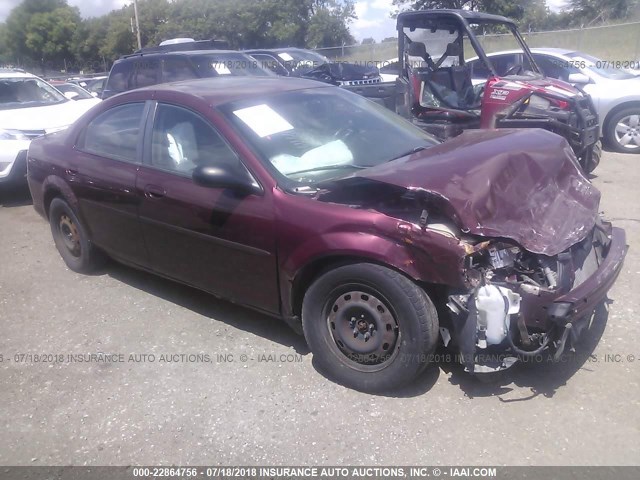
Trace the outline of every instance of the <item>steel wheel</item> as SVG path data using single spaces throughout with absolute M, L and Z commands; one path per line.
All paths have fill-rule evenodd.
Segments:
M 88 273 L 96 270 L 104 264 L 105 256 L 97 249 L 92 244 L 85 228 L 74 211 L 64 199 L 57 197 L 51 201 L 48 213 L 53 240 L 58 251 L 68 267 L 75 272 Z
M 303 301 L 302 318 L 304 334 L 313 354 L 314 366 L 330 378 L 350 387 L 369 392 L 388 390 L 407 384 L 413 380 L 426 368 L 438 338 L 438 323 L 437 312 L 427 293 L 417 284 L 402 274 L 386 267 L 367 263 L 357 263 L 334 267 L 317 277 L 307 290 Z
M 77 227 L 71 218 L 64 213 L 60 218 L 58 226 L 64 245 L 74 257 L 80 257 L 81 253 L 81 249 L 80 236 Z
M 383 368 L 385 363 L 393 358 L 397 351 L 396 347 L 399 337 L 399 329 L 397 321 L 389 308 L 376 294 L 357 290 L 339 294 L 331 303 L 327 320 L 327 325 L 337 348 L 350 361 L 355 363 L 369 371 Z

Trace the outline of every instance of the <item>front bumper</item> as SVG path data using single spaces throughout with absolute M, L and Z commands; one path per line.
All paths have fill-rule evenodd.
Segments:
M 9 183 L 16 183 L 25 181 L 27 170 L 27 164 L 26 160 L 27 156 L 27 149 L 16 152 L 13 152 L 11 157 L 5 159 L 10 161 L 3 162 L 2 165 L 6 165 L 0 172 L 0 184 Z
M 555 97 L 547 92 L 545 96 L 568 102 L 571 110 L 554 112 L 543 110 L 534 111 L 530 113 L 526 112 L 521 112 L 517 109 L 505 117 L 496 119 L 496 128 L 542 128 L 558 134 L 566 138 L 577 156 L 581 156 L 599 140 L 600 132 L 599 119 L 590 96 L 584 92 L 582 96 L 572 98 L 560 97 Z
M 557 260 L 557 285 L 553 288 L 538 287 L 527 283 L 521 283 L 517 286 L 504 283 L 491 283 L 480 293 L 479 287 L 468 295 L 450 295 L 448 306 L 452 313 L 452 324 L 463 363 L 468 371 L 477 373 L 501 370 L 509 367 L 520 357 L 534 357 L 550 347 L 557 359 L 571 343 L 575 342 L 597 306 L 602 303 L 621 272 L 627 250 L 625 231 L 598 219 L 594 228 L 585 239 L 553 258 L 547 257 L 547 262 Z M 492 297 L 498 303 L 486 304 L 486 298 Z M 518 305 L 513 312 L 505 305 Z
M 604 300 L 609 290 L 615 282 L 622 268 L 628 248 L 626 244 L 626 235 L 624 230 L 619 228 L 611 228 L 610 242 L 596 270 L 577 287 L 565 294 L 558 297 L 548 309 L 549 318 L 557 324 L 562 325 L 579 319 L 591 313 L 600 302 Z

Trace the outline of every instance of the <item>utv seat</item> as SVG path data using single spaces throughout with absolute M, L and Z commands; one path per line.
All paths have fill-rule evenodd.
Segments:
M 436 96 L 441 98 L 447 104 L 452 108 L 467 109 L 478 108 L 478 105 L 474 105 L 476 95 L 473 86 L 469 69 L 465 65 L 460 66 L 442 67 L 429 74 L 426 79 L 429 87 L 433 89 Z

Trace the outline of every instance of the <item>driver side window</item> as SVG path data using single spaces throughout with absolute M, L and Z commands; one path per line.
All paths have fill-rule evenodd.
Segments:
M 151 155 L 150 162 L 152 166 L 186 175 L 191 175 L 193 169 L 199 166 L 220 166 L 225 165 L 232 168 L 240 167 L 240 161 L 235 153 L 212 126 L 200 116 L 184 108 L 163 104 L 159 104 L 156 112 L 153 129 Z

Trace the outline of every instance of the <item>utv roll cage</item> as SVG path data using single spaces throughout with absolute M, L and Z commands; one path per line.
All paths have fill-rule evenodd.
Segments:
M 515 23 L 511 20 L 502 16 L 470 11 L 443 9 L 439 10 L 413 11 L 400 13 L 397 18 L 398 44 L 398 58 L 400 62 L 401 70 L 405 71 L 407 67 L 406 60 L 406 53 L 408 44 L 412 43 L 403 30 L 407 28 L 411 31 L 418 29 L 430 29 L 433 33 L 437 30 L 449 30 L 451 34 L 458 31 L 458 42 L 466 34 L 480 61 L 488 68 L 492 75 L 496 77 L 497 73 L 474 32 L 470 24 L 487 25 L 502 25 L 509 29 L 516 39 L 535 73 L 541 74 L 541 69 L 537 66 L 530 50 L 519 32 Z M 459 60 L 461 66 L 465 63 L 462 45 L 460 45 Z

